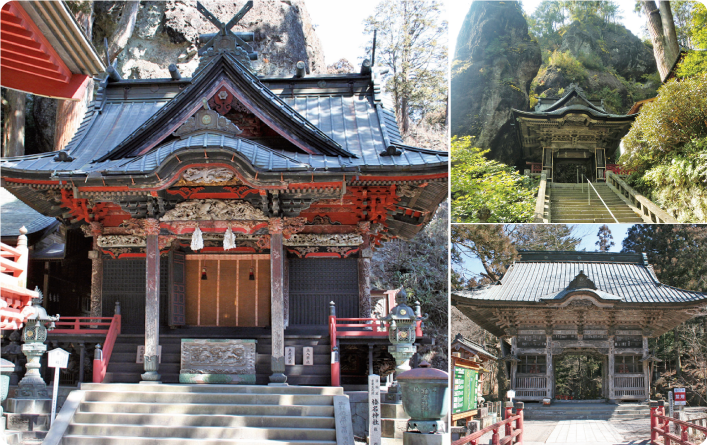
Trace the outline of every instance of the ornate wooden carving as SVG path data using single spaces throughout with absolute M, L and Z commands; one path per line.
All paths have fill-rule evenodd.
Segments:
M 354 233 L 332 234 L 301 234 L 293 234 L 289 239 L 285 241 L 285 245 L 290 246 L 359 246 L 363 241 L 361 235 Z
M 183 138 L 197 132 L 208 130 L 214 132 L 222 133 L 235 136 L 240 135 L 242 132 L 235 124 L 225 117 L 220 115 L 215 110 L 209 110 L 199 109 L 195 115 L 187 119 L 173 134 L 176 136 Z
M 238 220 L 249 220 L 264 221 L 268 219 L 266 215 L 247 201 L 231 200 L 203 199 L 204 200 L 185 201 L 176 205 L 174 209 L 168 211 L 161 219 L 161 221 L 184 221 L 207 220 L 219 220 L 223 221 Z

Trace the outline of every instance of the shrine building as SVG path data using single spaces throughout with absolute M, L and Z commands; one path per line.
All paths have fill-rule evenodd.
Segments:
M 510 353 L 501 359 L 510 366 L 510 386 L 515 392 L 515 399 L 522 401 L 538 401 L 556 396 L 555 368 L 558 360 L 567 356 L 580 355 L 597 357 L 601 363 L 601 397 L 613 401 L 647 400 L 650 394 L 651 362 L 656 360 L 649 349 L 648 340 L 659 336 L 696 315 L 707 303 L 707 294 L 674 288 L 660 283 L 645 255 L 629 253 L 520 251 L 521 259 L 511 264 L 501 280 L 490 285 L 452 293 L 452 303 L 474 322 L 511 345 Z
M 136 382 L 142 380 L 179 381 L 179 360 L 159 348 L 184 339 L 239 339 L 256 341 L 255 376 L 247 383 L 338 384 L 329 361 L 346 361 L 346 352 L 329 342 L 330 301 L 338 318 L 360 318 L 359 323 L 372 323 L 370 274 L 372 249 L 389 239 L 414 237 L 432 218 L 440 202 L 447 197 L 448 153 L 404 145 L 393 109 L 381 89 L 381 75 L 365 61 L 359 73 L 311 75 L 302 61 L 290 77 L 262 77 L 253 72 L 257 55 L 249 45 L 253 33 L 230 33 L 231 22 L 218 33 L 201 36 L 200 64 L 192 77 L 183 77 L 175 65 L 169 65 L 170 79 L 123 79 L 111 65 L 74 137 L 62 151 L 1 159 L 2 187 L 43 215 L 59 219 L 73 235 L 80 229 L 93 241 L 83 279 L 90 284 L 90 296 L 53 289 L 48 292 L 62 294 L 46 304 L 49 312 L 63 316 L 113 317 L 117 302 L 121 308 L 121 332 L 114 345 L 133 348 L 131 361 L 108 364 L 106 382 Z M 365 326 L 376 338 L 338 336 L 343 343 L 387 343 L 385 334 Z M 144 347 L 145 372 L 140 354 L 134 347 Z M 368 374 L 364 356 L 359 376 Z M 286 348 L 294 348 L 292 357 L 285 358 Z
M 619 115 L 608 113 L 602 100 L 591 100 L 586 97 L 582 89 L 575 84 L 571 84 L 563 96 L 558 98 L 540 98 L 533 111 L 512 110 L 517 135 L 525 159 L 532 167 L 533 172 L 545 172 L 548 180 L 561 183 L 577 183 L 577 171 L 585 175 L 592 181 L 605 181 L 608 160 L 616 160 L 620 141 L 628 132 L 636 115 Z

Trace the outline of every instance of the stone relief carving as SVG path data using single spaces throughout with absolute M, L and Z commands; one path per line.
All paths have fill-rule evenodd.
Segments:
M 182 175 L 182 179 L 187 182 L 193 183 L 208 184 L 226 182 L 232 179 L 235 175 L 230 169 L 223 167 L 215 167 L 211 168 L 187 168 Z
M 364 242 L 360 234 L 355 233 L 333 234 L 300 234 L 294 234 L 288 239 L 283 241 L 284 244 L 290 246 L 357 246 Z
M 256 208 L 247 201 L 231 200 L 203 199 L 205 200 L 188 201 L 177 204 L 174 209 L 167 211 L 160 221 L 199 220 L 220 220 L 224 221 L 233 220 L 254 220 L 267 221 L 268 217 L 259 209 Z
M 180 374 L 255 374 L 255 340 L 230 340 L 223 341 L 205 340 L 188 340 L 184 339 L 181 346 L 181 365 Z
M 117 247 L 142 247 L 146 246 L 146 241 L 144 237 L 127 235 L 105 235 L 98 237 L 97 245 L 104 248 Z

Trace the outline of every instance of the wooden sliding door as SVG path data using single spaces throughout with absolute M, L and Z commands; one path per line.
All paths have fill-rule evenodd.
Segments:
M 269 255 L 196 254 L 186 256 L 186 321 L 189 326 L 226 326 L 230 327 L 243 326 L 258 326 L 262 327 L 270 325 L 270 268 Z

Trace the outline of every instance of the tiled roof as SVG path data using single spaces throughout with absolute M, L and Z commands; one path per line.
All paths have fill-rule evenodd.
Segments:
M 640 254 L 624 254 L 589 252 L 521 252 L 522 260 L 513 263 L 499 283 L 470 290 L 454 292 L 455 296 L 477 300 L 489 300 L 509 302 L 544 302 L 562 299 L 571 291 L 570 285 L 582 271 L 597 289 L 587 288 L 605 300 L 619 300 L 625 303 L 687 303 L 707 300 L 707 294 L 679 289 L 662 284 L 658 281 L 651 267 Z
M 57 222 L 56 218 L 44 216 L 34 210 L 3 188 L 0 188 L 0 235 L 3 237 L 17 237 L 20 235 L 19 230 L 22 226 L 26 227 L 29 235 L 42 230 Z
M 457 335 L 452 342 L 452 348 L 454 347 L 454 343 L 459 343 L 465 347 L 475 352 L 480 354 L 485 355 L 495 360 L 497 360 L 496 356 L 489 352 L 483 347 L 477 343 L 471 340 L 464 338 L 462 334 L 457 334 Z

